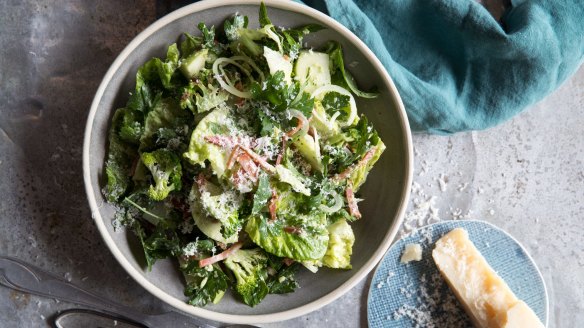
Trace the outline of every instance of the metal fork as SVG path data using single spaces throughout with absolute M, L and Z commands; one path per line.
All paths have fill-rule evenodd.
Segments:
M 186 327 L 217 328 L 217 326 L 211 325 L 198 318 L 191 317 L 177 312 L 171 311 L 160 314 L 151 315 L 142 313 L 130 307 L 123 305 L 89 292 L 67 281 L 61 277 L 55 275 L 33 265 L 12 257 L 0 256 L 0 284 L 18 291 L 61 300 L 101 310 L 107 314 L 138 323 L 148 327 Z M 258 327 L 246 325 L 231 326 L 232 327 Z

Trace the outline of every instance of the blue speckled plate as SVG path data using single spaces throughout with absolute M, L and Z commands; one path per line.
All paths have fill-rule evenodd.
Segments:
M 518 297 L 527 303 L 547 326 L 548 316 L 548 297 L 543 279 L 534 262 L 522 246 L 507 233 L 487 222 L 470 220 L 441 222 L 424 227 L 401 239 L 390 248 L 376 270 L 370 289 L 368 299 L 368 320 L 370 328 L 387 327 L 473 327 L 461 306 L 440 275 L 432 259 L 431 254 L 434 244 L 442 235 L 457 227 L 465 228 L 469 234 L 470 238 L 489 263 L 506 282 Z M 402 264 L 400 260 L 405 244 L 418 243 L 423 246 L 423 256 L 421 261 Z

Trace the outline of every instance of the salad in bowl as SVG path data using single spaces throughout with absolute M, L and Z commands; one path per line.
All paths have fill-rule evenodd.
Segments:
M 359 188 L 365 183 L 368 173 L 383 153 L 385 146 L 375 129 L 358 110 L 354 97 L 373 98 L 378 94 L 360 90 L 346 69 L 340 44 L 332 40 L 319 49 L 308 48 L 303 42 L 304 36 L 321 30 L 321 26 L 312 24 L 291 28 L 278 27 L 269 19 L 266 8 L 262 3 L 259 15 L 260 28 L 249 28 L 247 16 L 235 14 L 218 27 L 199 24 L 200 35 L 183 34 L 180 41 L 169 46 L 165 58 L 151 58 L 136 71 L 136 84 L 125 106 L 116 110 L 112 118 L 108 136 L 109 143 L 104 168 L 106 182 L 103 192 L 105 199 L 116 206 L 114 226 L 130 228 L 140 241 L 149 270 L 158 259 L 175 258 L 185 280 L 184 292 L 190 304 L 200 306 L 219 302 L 230 287 L 242 302 L 250 306 L 258 305 L 267 295 L 293 292 L 299 286 L 294 275 L 300 269 L 315 272 L 322 267 L 344 270 L 351 269 L 352 248 L 355 238 L 350 222 L 363 219 L 359 207 Z

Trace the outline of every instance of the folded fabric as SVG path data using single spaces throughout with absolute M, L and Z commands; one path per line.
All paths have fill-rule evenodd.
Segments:
M 413 130 L 444 134 L 462 131 L 484 129 L 505 121 L 546 96 L 577 70 L 584 57 L 584 0 L 551 1 L 547 0 L 514 0 L 499 22 L 480 4 L 474 0 L 305 0 L 307 4 L 323 10 L 322 1 L 326 4 L 329 15 L 350 29 L 368 45 L 383 63 L 399 89 Z

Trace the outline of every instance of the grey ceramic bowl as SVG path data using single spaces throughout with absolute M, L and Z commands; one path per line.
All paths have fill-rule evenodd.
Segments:
M 301 288 L 292 294 L 282 295 L 270 295 L 260 304 L 253 308 L 247 306 L 228 293 L 219 304 L 198 308 L 186 304 L 183 293 L 184 281 L 171 260 L 157 262 L 151 272 L 145 272 L 143 255 L 134 237 L 128 232 L 114 232 L 112 224 L 114 208 L 106 203 L 101 192 L 104 184 L 103 169 L 107 143 L 107 133 L 113 110 L 124 105 L 135 82 L 135 73 L 138 67 L 153 56 L 164 56 L 167 46 L 176 41 L 183 31 L 196 32 L 196 24 L 203 21 L 210 25 L 220 26 L 225 19 L 236 12 L 247 15 L 252 26 L 256 25 L 260 1 L 255 0 L 202 1 L 187 6 L 160 19 L 141 33 L 122 51 L 105 76 L 96 94 L 91 107 L 86 128 L 83 153 L 84 180 L 93 217 L 106 244 L 122 266 L 137 282 L 157 297 L 183 312 L 217 321 L 237 323 L 262 323 L 286 320 L 315 310 L 335 300 L 354 286 L 368 274 L 380 260 L 392 242 L 400 226 L 407 203 L 412 175 L 412 143 L 407 117 L 401 100 L 392 80 L 372 52 L 351 32 L 324 14 L 305 6 L 289 1 L 266 0 L 269 16 L 279 26 L 296 26 L 308 23 L 318 23 L 328 28 L 305 39 L 310 46 L 317 47 L 331 39 L 342 42 L 346 63 L 351 63 L 351 71 L 363 88 L 377 86 L 382 96 L 372 100 L 357 99 L 358 107 L 374 124 L 387 148 L 361 190 L 365 201 L 359 204 L 364 218 L 352 224 L 356 237 L 352 260 L 353 270 L 329 270 L 324 268 L 314 275 L 306 270 L 299 273 L 298 278 Z

